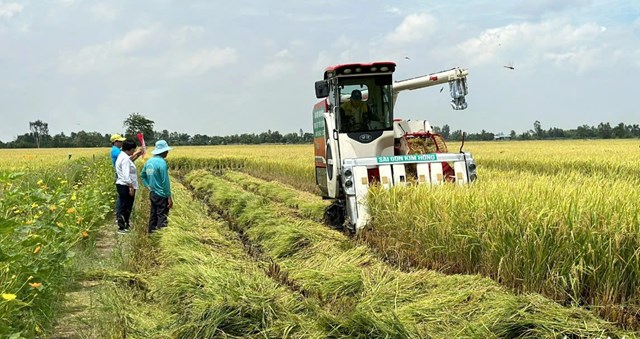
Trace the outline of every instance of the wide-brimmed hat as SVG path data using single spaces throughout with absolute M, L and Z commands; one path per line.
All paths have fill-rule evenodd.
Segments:
M 157 155 L 163 153 L 172 149 L 165 140 L 158 140 L 155 144 L 155 149 L 151 152 L 153 155 Z
M 123 141 L 127 139 L 123 137 L 119 134 L 113 134 L 110 138 L 111 143 L 118 141 Z

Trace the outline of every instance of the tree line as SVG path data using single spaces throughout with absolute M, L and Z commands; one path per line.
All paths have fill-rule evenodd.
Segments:
M 139 143 L 136 136 L 138 132 L 143 132 L 146 145 L 153 145 L 156 140 L 165 139 L 171 146 L 198 145 L 260 144 L 267 143 L 290 144 L 305 144 L 313 142 L 313 133 L 304 133 L 301 128 L 298 133 L 289 133 L 283 134 L 278 131 L 268 131 L 260 133 L 247 133 L 224 136 L 211 136 L 200 134 L 191 135 L 186 133 L 172 132 L 166 130 L 154 131 L 154 121 L 150 120 L 138 113 L 132 113 L 123 123 L 124 133 L 118 131 L 112 132 L 122 134 L 127 138 Z M 48 123 L 38 120 L 29 124 L 30 132 L 17 136 L 15 140 L 5 143 L 0 140 L 0 148 L 48 148 L 103 147 L 110 145 L 110 138 L 113 133 L 85 132 L 87 131 L 72 132 L 68 136 L 63 132 L 50 136 Z
M 313 142 L 313 133 L 304 133 L 301 128 L 298 133 L 290 133 L 282 134 L 278 131 L 268 131 L 260 133 L 247 133 L 224 136 L 210 136 L 202 134 L 191 135 L 186 133 L 171 132 L 167 130 L 155 131 L 153 121 L 138 113 L 133 113 L 122 123 L 125 129 L 124 136 L 137 141 L 136 134 L 142 132 L 148 145 L 152 145 L 157 140 L 164 139 L 171 145 L 181 146 L 190 145 L 262 144 L 266 143 L 285 144 L 308 144 Z M 513 130 L 508 134 L 489 132 L 483 129 L 480 133 L 464 133 L 465 140 L 474 141 L 483 141 L 509 139 L 514 140 L 573 139 L 613 139 L 640 138 L 640 124 L 627 125 L 622 122 L 615 126 L 611 126 L 608 122 L 602 122 L 596 126 L 581 125 L 573 129 L 562 129 L 554 127 L 545 130 L 537 119 L 533 124 L 533 128 L 519 134 Z M 30 132 L 17 136 L 15 140 L 6 143 L 0 142 L 0 148 L 62 148 L 85 147 L 104 147 L 109 145 L 111 133 L 87 132 L 83 131 L 73 132 L 68 136 L 64 132 L 54 135 L 49 134 L 48 123 L 39 120 L 29 123 Z M 450 126 L 445 124 L 441 127 L 433 126 L 434 131 L 442 134 L 445 139 L 456 141 L 462 140 L 463 130 L 451 130 Z
M 501 140 L 544 140 L 548 139 L 552 140 L 563 139 L 615 139 L 640 138 L 640 124 L 627 125 L 621 122 L 617 125 L 613 126 L 608 122 L 601 122 L 596 126 L 582 125 L 572 129 L 564 129 L 552 127 L 547 130 L 543 129 L 541 122 L 537 120 L 533 123 L 533 128 L 527 131 L 518 134 L 515 130 L 511 130 L 509 134 L 489 132 L 483 129 L 480 133 L 464 133 L 465 140 L 478 141 Z M 463 130 L 456 130 L 452 131 L 448 125 L 443 125 L 442 128 L 438 127 L 433 127 L 434 131 L 442 134 L 445 139 L 450 140 L 462 140 Z

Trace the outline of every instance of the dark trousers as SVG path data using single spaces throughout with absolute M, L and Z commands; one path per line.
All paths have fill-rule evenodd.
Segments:
M 153 232 L 168 225 L 168 215 L 169 211 L 168 202 L 168 198 L 162 197 L 151 191 L 150 194 L 150 208 L 149 229 L 149 233 Z
M 118 197 L 119 201 L 118 207 L 116 215 L 118 226 L 120 230 L 129 229 L 130 225 L 130 217 L 132 210 L 135 198 L 135 190 L 134 192 L 134 196 L 129 195 L 129 186 L 123 185 L 116 185 L 118 193 Z
M 115 207 L 116 217 L 116 222 L 117 220 L 117 214 L 120 207 L 120 200 L 117 186 L 119 185 L 115 184 L 116 188 L 116 203 Z M 117 175 L 116 173 L 114 183 L 116 179 L 117 181 Z

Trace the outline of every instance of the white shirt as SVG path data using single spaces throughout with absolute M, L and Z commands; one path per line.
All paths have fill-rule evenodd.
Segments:
M 129 155 L 124 152 L 121 152 L 116 160 L 115 166 L 117 177 L 116 184 L 128 186 L 132 185 L 135 190 L 139 189 L 138 188 L 138 181 L 137 170 L 135 164 L 130 160 Z

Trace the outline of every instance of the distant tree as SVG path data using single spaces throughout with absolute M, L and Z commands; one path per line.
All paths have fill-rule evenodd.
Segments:
M 527 131 L 525 132 L 524 132 L 518 136 L 518 139 L 523 140 L 531 140 L 532 138 L 531 132 Z
M 35 140 L 36 146 L 38 148 L 40 148 L 41 141 L 44 137 L 49 135 L 48 123 L 46 123 L 40 120 L 38 120 L 34 122 L 29 122 L 29 127 L 32 134 Z
M 613 133 L 612 132 L 612 127 L 611 129 L 610 123 L 602 123 L 602 122 L 598 125 L 597 129 L 598 137 L 599 137 L 603 139 L 608 139 L 612 138 Z
M 165 129 L 160 132 L 156 131 L 154 132 L 155 138 L 155 140 L 168 140 L 169 138 L 169 131 Z
M 446 139 L 449 139 L 450 137 L 450 126 L 448 124 L 444 124 L 441 130 L 441 132 L 442 136 Z
M 626 126 L 622 122 L 612 129 L 612 133 L 615 138 L 626 138 L 630 137 L 631 134 L 629 128 Z
M 543 139 L 544 137 L 544 130 L 542 129 L 540 121 L 536 120 L 533 125 L 534 125 L 533 133 L 537 139 Z
M 449 139 L 457 141 L 462 140 L 462 130 L 456 130 L 452 132 L 451 131 Z
M 564 130 L 559 128 L 553 127 L 554 128 L 550 128 L 546 133 L 548 138 L 564 138 L 565 136 L 565 132 Z
M 191 139 L 191 144 L 194 145 L 207 145 L 210 143 L 210 139 L 207 135 L 195 134 Z
M 123 125 L 126 129 L 125 136 L 131 139 L 136 140 L 136 136 L 138 132 L 142 132 L 145 137 L 145 142 L 153 142 L 155 137 L 153 128 L 154 124 L 154 121 L 148 119 L 139 113 L 135 112 L 130 114 L 128 118 L 123 122 Z
M 597 137 L 597 131 L 592 127 L 587 125 L 583 125 L 576 128 L 576 137 L 585 139 L 588 138 L 593 138 Z
M 510 138 L 513 140 L 515 140 L 517 138 L 517 134 L 515 130 L 511 130 L 510 134 Z
M 295 144 L 299 143 L 300 139 L 301 139 L 299 135 L 295 133 L 286 133 L 282 138 L 282 142 L 286 144 Z
M 304 133 L 303 140 L 304 143 L 312 143 L 314 138 L 313 133 Z

